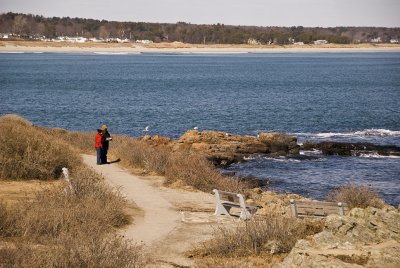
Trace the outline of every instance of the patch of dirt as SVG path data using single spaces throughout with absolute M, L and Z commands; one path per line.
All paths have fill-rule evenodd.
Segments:
M 34 194 L 40 191 L 52 186 L 59 185 L 63 181 L 56 181 L 52 180 L 50 181 L 30 180 L 12 181 L 4 180 L 0 180 L 0 200 L 1 200 L 9 204 L 14 204 L 21 200 L 33 198 Z

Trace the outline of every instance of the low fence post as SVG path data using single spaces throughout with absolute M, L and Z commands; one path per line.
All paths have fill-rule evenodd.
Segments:
M 64 167 L 63 166 L 62 170 L 65 180 L 67 184 L 68 185 L 64 188 L 64 192 L 67 194 L 69 193 L 70 194 L 74 194 L 74 190 L 69 177 L 69 172 L 68 168 Z
M 297 207 L 294 199 L 290 199 L 291 208 L 292 214 L 294 217 L 297 217 L 298 213 L 297 211 Z

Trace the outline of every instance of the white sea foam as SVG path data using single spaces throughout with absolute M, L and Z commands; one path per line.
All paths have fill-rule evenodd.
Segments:
M 395 137 L 400 136 L 400 131 L 391 130 L 383 129 L 377 129 L 371 128 L 373 129 L 365 129 L 360 131 L 339 133 L 341 132 L 336 133 L 332 132 L 322 133 L 294 133 L 294 135 L 304 136 L 314 138 L 318 138 L 323 139 L 332 138 L 359 137 Z
M 298 159 L 288 158 L 283 156 L 277 157 L 270 157 L 266 156 L 268 157 L 264 157 L 264 159 L 277 162 L 290 162 L 297 163 L 302 161 Z
M 362 153 L 358 155 L 359 157 L 366 158 L 393 158 L 397 159 L 400 158 L 400 156 L 388 155 L 390 156 L 381 155 L 375 152 L 370 152 L 372 153 Z
M 311 156 L 318 155 L 322 155 L 322 151 L 320 150 L 314 149 L 312 150 L 304 150 L 300 151 L 300 153 L 298 154 L 303 155 Z
M 366 129 L 364 130 L 355 132 L 355 135 L 362 136 L 400 136 L 400 131 L 393 131 L 385 129 Z
M 242 158 L 247 161 L 252 160 L 254 160 L 258 158 L 254 156 L 248 156 L 246 157 L 246 156 Z

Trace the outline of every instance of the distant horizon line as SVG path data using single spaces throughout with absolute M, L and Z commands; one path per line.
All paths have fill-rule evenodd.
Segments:
M 92 18 L 84 17 L 62 16 L 54 16 L 39 14 L 28 13 L 9 11 L 0 11 L 0 15 L 10 14 L 9 13 L 21 15 L 29 15 L 43 17 L 48 19 L 55 18 L 83 19 L 87 20 L 104 21 L 108 22 L 129 23 L 137 23 L 160 24 L 176 24 L 183 23 L 193 25 L 204 25 L 206 26 L 219 25 L 237 27 L 253 27 L 266 28 L 270 27 L 271 28 L 275 27 L 280 28 L 290 28 L 294 27 L 313 28 L 391 28 L 393 29 L 400 28 L 400 26 L 352 26 L 348 25 L 326 26 L 315 26 L 293 25 L 288 26 L 270 25 L 266 26 L 260 25 L 233 24 L 228 24 L 220 22 L 212 23 L 195 23 L 183 21 L 171 22 L 164 22 L 142 21 L 118 20 L 112 19 L 108 19 Z

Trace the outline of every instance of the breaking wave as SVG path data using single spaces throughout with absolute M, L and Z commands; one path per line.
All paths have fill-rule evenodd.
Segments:
M 366 129 L 359 131 L 353 132 L 335 133 L 331 132 L 325 133 L 294 133 L 295 135 L 304 136 L 312 138 L 318 138 L 322 139 L 329 138 L 334 138 L 365 137 L 400 137 L 400 131 L 396 131 L 384 129 L 377 129 L 371 128 L 373 129 Z

